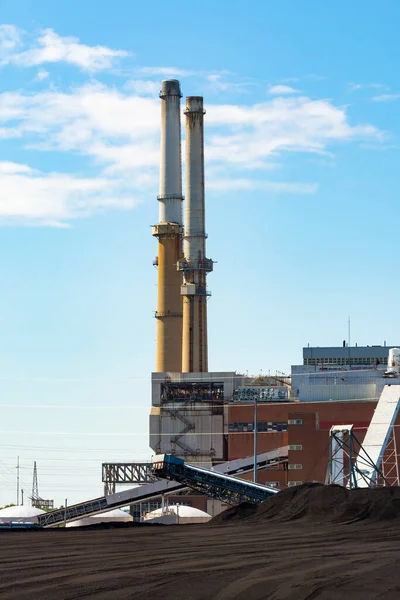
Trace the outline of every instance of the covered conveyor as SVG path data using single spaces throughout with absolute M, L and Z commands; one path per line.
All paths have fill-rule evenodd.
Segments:
M 270 496 L 277 493 L 277 489 L 259 484 L 227 474 L 220 473 L 214 470 L 206 469 L 201 468 L 187 464 L 180 458 L 170 455 L 160 455 L 155 457 L 153 462 L 155 474 L 160 477 L 164 477 L 185 484 L 190 488 L 220 500 L 233 504 L 238 504 L 242 502 L 257 503 L 267 499 Z
M 38 524 L 44 527 L 55 527 L 80 518 L 131 504 L 137 503 L 187 488 L 194 489 L 234 504 L 245 500 L 257 503 L 276 493 L 276 489 L 252 483 L 234 476 L 252 470 L 254 465 L 254 457 L 248 457 L 216 465 L 212 470 L 186 464 L 183 460 L 174 458 L 179 464 L 173 461 L 164 460 L 168 455 L 163 455 L 163 461 L 157 456 L 153 462 L 156 475 L 177 479 L 172 481 L 164 479 L 145 485 L 56 510 L 38 516 Z M 287 446 L 257 456 L 257 465 L 258 469 L 266 468 L 287 462 L 288 449 Z M 166 464 L 172 465 L 168 472 Z M 162 472 L 161 465 L 167 469 Z

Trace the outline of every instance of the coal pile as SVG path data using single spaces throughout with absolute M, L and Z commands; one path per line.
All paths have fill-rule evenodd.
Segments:
M 214 518 L 212 524 L 243 521 L 256 524 L 271 521 L 285 522 L 290 521 L 306 521 L 318 523 L 351 523 L 361 521 L 390 521 L 394 519 L 400 519 L 400 488 L 396 487 L 348 489 L 337 485 L 326 486 L 318 483 L 298 486 L 283 490 L 255 507 L 247 504 L 231 508 Z
M 189 600 L 344 600 L 391 600 L 400 598 L 400 571 L 399 567 L 400 523 L 398 516 L 398 489 L 362 490 L 350 491 L 334 486 L 308 485 L 282 491 L 260 506 L 243 506 L 228 510 L 215 527 L 208 524 L 165 526 L 161 525 L 125 526 L 85 530 L 79 527 L 69 529 L 57 528 L 26 532 L 17 530 L 0 532 L 0 544 L 3 554 L 0 564 L 0 600 L 75 600 L 79 598 L 87 600 Z M 353 522 L 349 525 L 336 525 L 335 520 Z
M 252 517 L 257 513 L 258 506 L 254 504 L 248 503 L 243 503 L 239 505 L 231 507 L 219 514 L 211 520 L 211 523 L 234 522 L 240 521 L 247 520 Z

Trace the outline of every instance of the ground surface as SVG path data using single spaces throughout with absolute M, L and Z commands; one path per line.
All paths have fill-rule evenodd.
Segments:
M 320 497 L 311 513 L 297 508 L 303 505 L 314 505 L 308 499 L 306 504 L 298 493 L 296 498 L 286 498 L 285 512 L 274 510 L 272 517 L 264 515 L 271 512 L 271 507 L 266 506 L 256 514 L 242 509 L 233 519 L 202 525 L 136 527 L 122 529 L 17 531 L 0 531 L 0 598 L 6 600 L 71 600 L 88 598 L 97 600 L 162 599 L 186 600 L 195 599 L 225 600 L 238 599 L 308 600 L 315 599 L 343 600 L 400 599 L 400 519 L 392 515 L 378 519 L 366 517 L 365 502 L 358 505 L 364 516 L 352 507 L 353 522 L 333 522 L 325 517 L 325 506 Z M 297 507 L 295 513 L 288 517 L 288 502 Z

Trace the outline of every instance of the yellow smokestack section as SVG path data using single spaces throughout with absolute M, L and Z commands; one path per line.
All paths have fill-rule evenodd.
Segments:
M 201 296 L 197 294 L 189 295 L 185 289 L 185 285 L 182 286 L 183 302 L 183 318 L 182 351 L 182 372 L 208 372 L 208 350 L 207 327 L 207 299 L 205 295 Z M 205 285 L 199 277 L 198 285 Z
M 156 372 L 180 372 L 182 363 L 182 299 L 180 291 L 182 279 L 181 274 L 177 269 L 178 262 L 182 257 L 182 199 L 181 144 L 180 115 L 180 101 L 181 95 L 179 82 L 175 80 L 162 81 L 162 88 L 160 93 L 161 103 L 160 183 L 159 206 L 159 223 L 152 228 L 153 235 L 158 238 L 158 299 L 156 315 L 157 323 L 156 352 Z
M 180 293 L 181 275 L 177 268 L 177 263 L 182 255 L 181 227 L 173 223 L 156 225 L 158 242 L 158 301 L 156 317 L 157 321 L 157 337 L 156 372 L 181 372 L 182 350 L 181 346 L 182 334 L 182 301 Z

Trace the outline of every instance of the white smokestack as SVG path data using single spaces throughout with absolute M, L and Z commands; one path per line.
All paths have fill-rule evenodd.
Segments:
M 162 84 L 160 95 L 161 101 L 161 137 L 160 148 L 161 152 L 160 163 L 159 216 L 159 223 L 168 222 L 182 224 L 182 179 L 181 156 L 181 138 L 180 105 L 181 92 L 179 81 L 175 80 L 164 80 Z
M 205 205 L 204 174 L 204 110 L 202 97 L 187 97 L 185 114 L 187 118 L 186 131 L 186 192 L 184 214 L 184 256 L 194 267 L 198 267 L 198 261 L 205 257 Z

